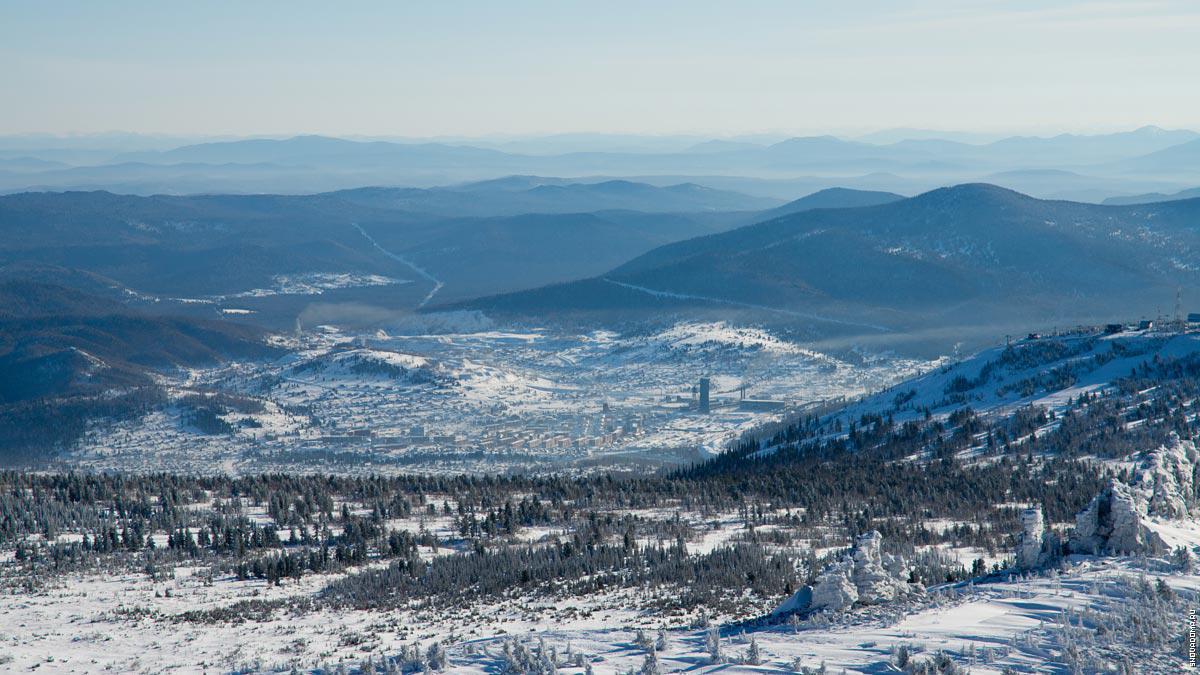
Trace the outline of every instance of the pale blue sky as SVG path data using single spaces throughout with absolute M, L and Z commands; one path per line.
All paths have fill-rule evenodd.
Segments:
M 317 133 L 413 136 L 552 133 L 578 131 L 729 134 L 748 132 L 852 133 L 899 126 L 986 131 L 1100 131 L 1144 125 L 1200 128 L 1200 3 L 1192 1 L 1084 2 L 747 2 L 375 2 L 61 2 L 0 0 L 0 133 L 126 130 L 148 133 L 233 134 Z

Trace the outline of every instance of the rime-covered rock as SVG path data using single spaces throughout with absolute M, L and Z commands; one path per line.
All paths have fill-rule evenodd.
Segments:
M 1016 553 L 1016 567 L 1021 570 L 1032 570 L 1039 569 L 1049 562 L 1051 555 L 1049 550 L 1042 511 L 1038 506 L 1023 511 L 1021 517 L 1022 531 L 1018 538 Z
M 1196 512 L 1198 503 L 1197 486 L 1197 474 L 1200 469 L 1200 454 L 1192 441 L 1177 441 L 1146 454 L 1136 469 L 1133 484 L 1145 498 L 1145 514 L 1170 519 L 1181 519 L 1189 517 Z
M 1071 542 L 1072 551 L 1091 553 L 1130 553 L 1137 552 L 1160 554 L 1166 551 L 1167 546 L 1163 539 L 1146 524 L 1149 518 L 1178 519 L 1189 518 L 1197 513 L 1200 502 L 1197 492 L 1197 479 L 1200 472 L 1200 454 L 1192 441 L 1176 440 L 1138 458 L 1128 484 L 1113 479 L 1076 518 L 1076 530 Z
M 774 610 L 772 615 L 809 610 L 823 610 L 840 611 L 853 606 L 884 603 L 902 596 L 923 591 L 920 587 L 906 583 L 908 570 L 902 559 L 882 553 L 882 537 L 879 532 L 873 531 L 859 536 L 849 554 L 829 565 L 822 571 L 811 588 L 806 586 Z
M 911 569 L 903 557 L 884 553 L 882 556 L 882 564 L 884 568 L 893 577 L 897 579 L 906 580 L 910 577 Z
M 1089 504 L 1076 518 L 1076 530 L 1071 540 L 1072 551 L 1095 554 L 1147 552 L 1156 554 L 1164 552 L 1167 547 L 1164 541 L 1143 522 L 1146 516 L 1144 500 L 1140 500 L 1136 489 L 1114 479 Z
M 860 599 L 858 590 L 852 579 L 853 566 L 850 560 L 842 560 L 827 567 L 817 579 L 812 591 L 811 608 L 837 611 L 849 608 Z
M 902 580 L 897 578 L 885 568 L 881 549 L 882 537 L 877 530 L 859 536 L 853 551 L 853 569 L 851 578 L 858 592 L 858 601 L 862 604 L 877 604 L 890 601 L 907 592 L 907 584 Z

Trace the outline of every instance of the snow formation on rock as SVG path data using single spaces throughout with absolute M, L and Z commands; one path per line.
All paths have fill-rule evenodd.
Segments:
M 848 608 L 858 601 L 860 596 L 857 587 L 852 581 L 853 565 L 852 561 L 843 559 L 827 567 L 818 577 L 811 593 L 811 609 L 828 609 L 836 611 Z
M 853 563 L 852 580 L 858 592 L 860 604 L 877 604 L 890 601 L 908 592 L 908 585 L 901 574 L 906 570 L 896 565 L 893 556 L 887 556 L 887 561 L 881 550 L 882 536 L 878 531 L 872 531 L 858 537 L 853 553 Z
M 1076 530 L 1071 542 L 1072 551 L 1092 554 L 1140 552 L 1158 554 L 1165 552 L 1169 546 L 1145 522 L 1150 518 L 1175 519 L 1188 518 L 1197 512 L 1197 473 L 1200 469 L 1200 456 L 1193 441 L 1176 441 L 1144 455 L 1137 463 L 1128 484 L 1113 479 L 1076 518 Z
M 809 610 L 825 610 L 840 611 L 854 606 L 884 603 L 922 590 L 919 585 L 907 583 L 908 570 L 901 559 L 881 552 L 882 536 L 878 531 L 872 531 L 858 537 L 850 554 L 827 566 L 817 578 L 814 585 L 802 589 L 778 607 L 772 614 Z
M 1052 557 L 1050 542 L 1045 530 L 1043 514 L 1039 506 L 1024 510 L 1021 517 L 1022 531 L 1018 538 L 1016 553 L 1016 567 L 1020 570 L 1033 570 L 1038 569 L 1046 565 Z
M 1136 471 L 1133 484 L 1146 495 L 1146 511 L 1148 515 L 1170 519 L 1182 519 L 1193 515 L 1197 509 L 1197 473 L 1200 468 L 1200 455 L 1193 441 L 1178 441 L 1170 445 L 1161 447 L 1147 454 Z
M 1143 504 L 1139 503 L 1135 489 L 1114 479 L 1089 504 L 1087 508 L 1076 516 L 1076 529 L 1071 541 L 1071 548 L 1073 552 L 1095 554 L 1113 553 L 1118 554 L 1139 552 L 1160 553 L 1167 547 L 1158 535 L 1145 526 L 1144 521 L 1147 515 Z

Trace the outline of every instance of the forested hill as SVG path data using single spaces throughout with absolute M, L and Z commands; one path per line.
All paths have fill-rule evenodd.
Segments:
M 80 435 L 91 418 L 101 416 L 117 419 L 134 413 L 157 401 L 161 393 L 151 374 L 154 369 L 207 365 L 226 360 L 265 358 L 279 353 L 264 342 L 261 330 L 234 323 L 148 315 L 111 300 L 65 287 L 35 282 L 11 280 L 0 282 L 0 446 L 7 457 L 27 451 L 43 457 Z
M 952 332 L 968 329 L 990 337 L 1023 328 L 1152 316 L 1157 307 L 1171 307 L 1181 285 L 1185 302 L 1200 301 L 1188 293 L 1200 279 L 1200 199 L 1131 206 L 1111 206 L 1040 200 L 988 184 L 970 184 L 940 189 L 895 202 L 856 208 L 810 210 L 721 233 L 662 246 L 598 277 L 575 284 L 478 300 L 473 307 L 513 313 L 615 311 L 642 304 L 656 313 L 738 307 L 772 318 L 808 320 L 817 334 L 942 332 L 954 342 L 965 338 Z
M 35 282 L 0 281 L 0 403 L 28 400 L 37 398 L 102 392 L 114 386 L 149 383 L 145 369 L 209 364 L 230 358 L 257 358 L 277 353 L 264 343 L 261 330 L 236 323 L 150 315 L 129 308 L 111 300 L 64 287 Z
M 13 277 L 15 266 L 51 266 L 99 275 L 117 285 L 161 299 L 245 295 L 278 285 L 280 276 L 335 275 L 391 281 L 389 308 L 411 308 L 437 284 L 441 297 L 463 299 L 481 294 L 517 290 L 596 274 L 662 244 L 730 228 L 779 201 L 686 184 L 661 187 L 621 180 L 590 184 L 516 176 L 510 180 L 441 188 L 367 188 L 315 195 L 251 195 L 137 196 L 98 192 L 28 193 L 0 196 L 0 277 Z M 378 295 L 353 301 L 379 301 Z
M 902 200 L 904 196 L 891 192 L 862 190 L 845 188 L 828 188 L 800 198 L 783 205 L 758 214 L 758 222 L 814 209 L 847 208 L 884 204 Z

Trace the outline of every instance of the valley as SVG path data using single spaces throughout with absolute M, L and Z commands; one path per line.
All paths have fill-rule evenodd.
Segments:
M 938 362 L 850 351 L 837 356 L 816 352 L 760 329 L 726 324 L 686 322 L 624 335 L 603 329 L 577 335 L 541 328 L 516 329 L 493 326 L 481 315 L 461 313 L 415 320 L 408 325 L 361 335 L 322 325 L 278 341 L 289 353 L 275 361 L 238 362 L 158 376 L 169 397 L 165 406 L 143 417 L 114 424 L 99 422 L 63 462 L 97 469 L 261 472 L 291 470 L 349 473 L 642 470 L 687 464 L 713 456 L 746 431 L 883 387 Z M 711 382 L 709 411 L 700 409 L 698 386 L 702 377 Z M 190 422 L 199 410 L 214 423 L 212 428 Z

